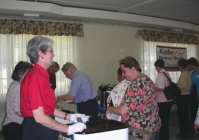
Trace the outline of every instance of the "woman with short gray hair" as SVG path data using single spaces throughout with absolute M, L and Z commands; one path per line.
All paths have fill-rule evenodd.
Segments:
M 55 104 L 56 102 L 54 92 L 52 88 L 51 90 L 49 79 L 49 75 L 46 70 L 52 65 L 52 58 L 54 57 L 52 45 L 53 43 L 51 39 L 41 36 L 36 36 L 29 41 L 27 51 L 28 49 L 28 55 L 30 59 L 34 66 L 25 77 L 23 82 L 21 86 L 21 111 L 24 118 L 22 125 L 22 140 L 58 140 L 58 131 L 64 132 L 70 134 L 81 131 L 87 127 L 84 123 L 77 123 L 73 125 L 69 126 L 58 122 L 54 120 L 55 116 L 60 118 L 65 119 L 76 122 L 78 116 L 79 117 L 84 116 L 84 114 L 68 114 L 64 112 L 60 111 L 55 108 Z
M 36 62 L 37 64 L 39 56 L 38 51 L 40 51 L 45 54 L 47 54 L 45 53 L 50 50 L 46 50 L 48 49 L 49 46 L 52 46 L 53 42 L 53 41 L 48 38 L 42 37 L 35 37 L 35 38 L 29 41 L 28 46 L 28 53 L 27 53 L 30 59 L 31 63 L 35 64 Z M 53 51 L 51 51 L 49 52 L 53 53 Z

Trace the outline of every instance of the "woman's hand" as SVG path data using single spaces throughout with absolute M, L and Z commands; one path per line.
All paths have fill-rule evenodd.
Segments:
M 105 114 L 111 113 L 111 107 L 108 107 Z
M 106 113 L 105 113 L 107 117 L 107 114 L 111 115 L 113 113 L 117 115 L 122 115 L 126 114 L 130 111 L 130 107 L 123 106 L 120 106 L 116 107 L 108 107 Z
M 60 101 L 59 96 L 56 98 L 56 103 Z
M 105 113 L 105 118 L 107 119 L 111 116 L 112 112 L 111 113 L 111 108 L 114 108 L 112 107 L 108 107 Z
M 75 133 L 76 132 L 80 132 L 84 130 L 85 128 L 86 130 L 86 125 L 83 123 L 78 123 L 80 122 L 76 123 L 72 125 L 71 124 L 68 128 L 68 133 L 66 134 L 70 135 Z
M 163 88 L 155 87 L 155 90 L 158 91 L 163 91 L 164 89 Z

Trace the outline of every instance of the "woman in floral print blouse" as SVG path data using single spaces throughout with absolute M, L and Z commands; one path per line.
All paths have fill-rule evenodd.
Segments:
M 149 140 L 158 140 L 159 134 L 159 129 L 161 125 L 158 113 L 158 108 L 156 100 L 156 95 L 155 86 L 151 79 L 147 76 L 141 73 L 141 69 L 138 62 L 133 58 L 133 57 L 129 56 L 121 60 L 120 59 L 120 64 L 122 71 L 123 76 L 125 76 L 128 81 L 132 81 L 132 82 L 128 87 L 124 98 L 122 101 L 121 105 L 117 107 L 109 107 L 107 110 L 106 114 L 111 113 L 122 115 L 122 121 L 130 125 L 131 127 L 135 128 L 152 133 L 151 139 Z M 142 134 L 134 133 L 136 132 L 132 132 L 129 134 L 135 137 L 142 137 Z

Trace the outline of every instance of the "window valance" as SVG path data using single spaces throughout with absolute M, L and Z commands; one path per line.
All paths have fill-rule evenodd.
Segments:
M 196 36 L 188 34 L 175 33 L 169 32 L 160 31 L 148 30 L 140 30 L 138 35 L 142 37 L 144 41 L 163 42 L 168 43 L 174 43 L 191 44 L 196 44 L 197 46 L 198 42 L 198 36 Z
M 9 19 L 0 19 L 0 34 L 26 34 L 39 35 L 64 36 L 74 36 L 83 37 L 84 35 L 83 28 L 83 24 L 77 23 L 69 23 L 61 22 L 43 21 L 27 20 Z

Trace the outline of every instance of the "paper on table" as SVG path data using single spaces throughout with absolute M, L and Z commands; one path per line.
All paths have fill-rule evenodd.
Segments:
M 113 113 L 110 114 L 109 112 L 107 115 L 108 120 L 109 119 L 116 120 L 117 121 L 121 121 L 121 115 L 117 115 Z
M 63 124 L 70 124 L 74 122 L 67 120 L 61 118 L 55 117 L 55 120 Z
M 59 102 L 64 103 L 69 103 L 73 102 L 73 100 L 69 100 L 63 101 L 62 100 Z

